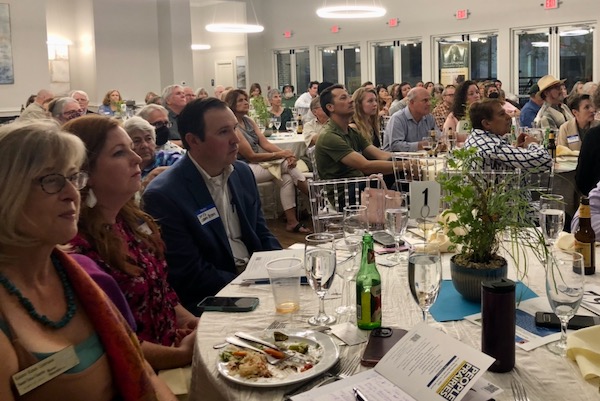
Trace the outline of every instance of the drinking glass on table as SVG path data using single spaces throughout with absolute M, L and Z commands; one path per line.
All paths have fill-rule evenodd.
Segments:
M 286 121 L 285 127 L 287 132 L 291 132 L 293 127 L 292 121 Z
M 367 205 L 352 205 L 350 206 L 345 206 L 343 210 L 344 211 L 343 226 L 344 237 L 355 236 L 359 237 L 361 242 L 363 234 L 369 230 L 369 226 L 367 212 Z
M 275 126 L 278 133 L 279 133 L 279 129 L 281 125 L 281 118 L 279 117 L 275 117 L 274 120 L 274 126 Z
M 318 315 L 311 317 L 307 322 L 312 325 L 328 325 L 336 322 L 336 317 L 325 314 L 324 305 L 324 298 L 330 288 L 335 276 L 336 266 L 336 253 L 333 245 L 334 241 L 334 235 L 326 233 L 309 234 L 305 239 L 305 259 L 304 261 L 307 279 L 311 287 L 319 297 L 319 310 Z
M 555 243 L 561 231 L 563 230 L 565 221 L 565 205 L 563 196 L 554 194 L 545 194 L 540 196 L 540 226 L 545 239 L 550 247 Z
M 438 247 L 432 244 L 425 244 L 421 250 L 417 248 L 410 253 L 408 264 L 408 280 L 411 293 L 417 305 L 421 308 L 424 322 L 427 322 L 428 318 L 429 310 L 436 300 L 440 290 L 442 275 L 441 255 Z
M 299 310 L 300 290 L 300 281 L 304 271 L 302 258 L 286 257 L 267 261 L 266 268 L 269 276 L 274 298 L 275 307 L 278 314 L 288 314 L 290 315 Z
M 396 262 L 406 261 L 406 257 L 400 255 L 399 250 L 400 242 L 406 230 L 408 222 L 408 209 L 405 195 L 399 192 L 390 192 L 385 195 L 385 227 L 387 232 L 394 237 L 395 243 L 395 253 L 389 256 L 388 260 Z
M 342 296 L 343 304 L 339 306 L 335 309 L 336 313 L 342 315 L 348 314 L 353 315 L 356 310 L 354 303 L 351 300 L 351 292 L 350 283 L 356 275 L 358 263 L 356 263 L 357 255 L 361 248 L 362 244 L 361 238 L 357 236 L 350 236 L 345 238 L 337 239 L 334 244 L 337 259 L 336 272 L 339 277 L 343 279 Z
M 552 250 L 548 256 L 546 264 L 546 291 L 548 300 L 553 311 L 561 321 L 561 339 L 548 345 L 549 350 L 554 353 L 562 356 L 566 356 L 566 333 L 568 322 L 576 313 L 582 300 L 584 291 L 584 274 L 583 255 L 576 252 L 569 252 L 556 250 Z
M 432 147 L 432 142 L 430 137 L 428 136 L 424 137 L 422 139 L 423 143 L 424 142 L 423 146 L 423 150 L 424 150 L 429 154 L 431 153 Z

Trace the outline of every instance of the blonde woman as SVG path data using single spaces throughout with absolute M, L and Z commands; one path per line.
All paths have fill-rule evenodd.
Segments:
M 354 102 L 355 110 L 350 127 L 356 130 L 371 144 L 378 148 L 381 148 L 381 143 L 379 135 L 379 128 L 378 105 L 377 92 L 373 89 L 368 89 L 361 87 L 354 92 L 352 98 Z

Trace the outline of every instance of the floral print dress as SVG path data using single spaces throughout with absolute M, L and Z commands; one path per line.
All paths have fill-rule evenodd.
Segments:
M 97 251 L 83 235 L 79 234 L 69 243 L 74 247 L 74 252 L 82 254 L 94 260 L 99 266 L 116 280 L 128 303 L 137 325 L 137 336 L 141 340 L 168 346 L 172 346 L 176 338 L 176 314 L 174 308 L 179 302 L 178 297 L 167 281 L 167 266 L 164 258 L 159 258 L 151 252 L 148 248 L 125 223 L 119 216 L 116 222 L 111 228 L 123 239 L 127 247 L 129 262 L 141 268 L 139 276 L 133 276 L 119 270 L 111 268 L 100 256 Z

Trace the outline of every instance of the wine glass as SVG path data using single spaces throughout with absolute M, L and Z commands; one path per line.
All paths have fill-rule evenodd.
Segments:
M 429 311 L 430 307 L 435 303 L 440 290 L 442 276 L 441 255 L 438 247 L 431 244 L 427 244 L 421 249 L 412 251 L 409 257 L 408 268 L 408 277 L 411 294 L 422 311 L 423 321 L 427 323 Z
M 276 118 L 275 117 L 271 117 L 269 120 L 269 123 L 268 128 L 273 128 L 275 125 Z
M 400 242 L 406 230 L 408 222 L 408 209 L 405 195 L 399 192 L 390 192 L 385 195 L 385 219 L 386 217 L 385 227 L 387 232 L 394 237 L 395 243 L 395 253 L 389 256 L 388 260 L 396 262 L 406 261 L 406 257 L 400 255 L 399 250 Z
M 431 153 L 432 147 L 432 143 L 429 136 L 426 136 L 422 138 L 422 142 L 424 142 L 423 146 L 423 150 L 424 150 L 429 154 Z
M 351 294 L 350 283 L 355 276 L 357 270 L 356 257 L 362 245 L 362 240 L 356 236 L 350 236 L 345 238 L 337 239 L 334 244 L 336 253 L 337 261 L 336 272 L 338 276 L 344 280 L 342 291 L 343 304 L 335 309 L 336 313 L 342 315 L 353 315 L 356 309 L 354 304 L 351 301 Z
M 345 206 L 343 210 L 344 211 L 343 226 L 344 237 L 355 236 L 359 237 L 362 242 L 362 237 L 369 229 L 369 225 L 367 215 L 367 205 L 352 205 L 350 206 Z
M 286 121 L 285 127 L 287 132 L 291 132 L 293 127 L 293 125 L 292 121 Z
M 291 121 L 292 127 L 292 131 L 295 133 L 297 133 L 298 121 L 295 119 Z
M 318 315 L 311 317 L 307 322 L 312 325 L 328 325 L 334 323 L 336 320 L 335 316 L 326 315 L 324 308 L 324 298 L 330 288 L 335 276 L 336 264 L 336 253 L 333 246 L 334 238 L 333 234 L 323 233 L 314 233 L 305 237 L 305 264 L 306 274 L 311 288 L 315 291 L 319 298 L 319 310 Z
M 584 271 L 583 258 L 582 254 L 575 252 L 569 252 L 554 250 L 549 253 L 546 265 L 546 291 L 549 303 L 553 311 L 561 321 L 561 340 L 547 345 L 551 352 L 562 356 L 566 356 L 566 333 L 568 322 L 576 313 L 582 300 L 584 291 Z
M 276 128 L 276 130 L 279 134 L 279 129 L 281 125 L 281 118 L 279 117 L 275 117 L 274 121 L 274 125 Z
M 545 194 L 540 196 L 540 224 L 544 237 L 548 244 L 550 246 L 554 245 L 560 233 L 564 228 L 565 216 L 565 205 L 563 196 L 554 194 Z

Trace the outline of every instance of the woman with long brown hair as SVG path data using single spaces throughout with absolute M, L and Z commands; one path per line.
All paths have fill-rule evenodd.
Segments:
M 380 148 L 381 144 L 379 128 L 378 105 L 377 95 L 374 89 L 368 89 L 361 87 L 354 92 L 352 98 L 354 102 L 354 114 L 350 126 L 356 130 L 366 139 L 372 144 L 378 148 Z

